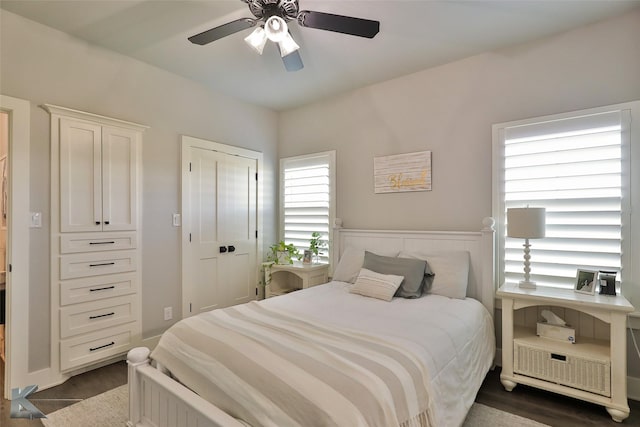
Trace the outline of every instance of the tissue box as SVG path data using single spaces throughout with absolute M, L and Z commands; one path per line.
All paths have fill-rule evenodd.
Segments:
M 541 337 L 567 342 L 574 343 L 576 342 L 575 337 L 575 329 L 568 326 L 562 326 L 558 325 L 550 324 L 546 322 L 537 322 L 537 335 Z

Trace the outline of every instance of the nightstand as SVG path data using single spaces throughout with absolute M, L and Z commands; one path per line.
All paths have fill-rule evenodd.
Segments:
M 314 286 L 326 283 L 328 282 L 328 264 L 309 264 L 296 263 L 287 265 L 275 264 L 268 267 L 270 271 L 266 273 L 268 278 L 270 272 L 270 279 L 265 287 L 265 298 L 285 294 L 296 290 L 305 289 Z
M 515 284 L 505 284 L 497 291 L 497 296 L 502 299 L 502 363 L 501 382 L 507 391 L 511 391 L 519 383 L 587 401 L 605 406 L 614 421 L 621 422 L 628 417 L 630 411 L 627 400 L 627 359 L 626 316 L 635 309 L 623 296 L 590 295 L 577 293 L 572 290 L 551 288 L 521 289 Z M 575 343 L 567 342 L 536 336 L 535 322 L 539 321 L 541 309 L 549 309 L 559 315 L 572 316 L 577 323 Z M 533 306 L 534 315 L 526 315 L 526 310 Z M 582 332 L 597 330 L 599 334 L 591 334 Z

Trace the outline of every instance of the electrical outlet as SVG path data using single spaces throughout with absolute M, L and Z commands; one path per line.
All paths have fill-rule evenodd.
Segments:
M 164 307 L 164 319 L 165 321 L 173 319 L 172 318 L 172 307 Z

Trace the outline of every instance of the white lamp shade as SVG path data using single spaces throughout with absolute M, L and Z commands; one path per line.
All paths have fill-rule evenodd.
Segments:
M 295 51 L 299 49 L 299 45 L 297 45 L 297 44 L 289 34 L 287 34 L 287 38 L 286 36 L 282 41 L 278 42 L 279 48 L 280 48 L 281 56 L 284 57 Z
M 265 26 L 265 32 L 268 39 L 274 42 L 282 42 L 288 35 L 288 27 L 284 19 L 278 16 L 274 15 L 267 19 Z
M 244 39 L 246 43 L 254 49 L 260 54 L 262 54 L 267 40 L 267 36 L 265 30 L 261 27 L 257 27 L 251 34 Z
M 541 238 L 545 237 L 546 212 L 545 208 L 535 208 L 527 207 L 525 208 L 511 208 L 507 209 L 507 234 L 509 237 L 530 239 Z

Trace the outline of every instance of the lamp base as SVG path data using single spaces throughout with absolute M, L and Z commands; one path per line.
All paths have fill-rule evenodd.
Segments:
M 519 282 L 519 288 L 528 289 L 536 289 L 536 282 L 530 281 L 524 281 L 524 280 Z

